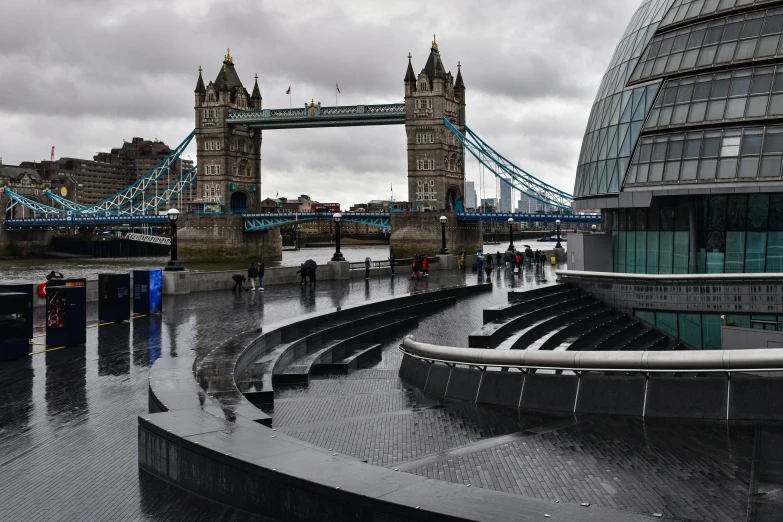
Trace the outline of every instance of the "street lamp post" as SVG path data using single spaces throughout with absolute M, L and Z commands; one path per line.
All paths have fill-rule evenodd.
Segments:
M 166 267 L 165 268 L 166 271 L 183 271 L 184 269 L 178 260 L 177 247 L 177 222 L 179 215 L 179 211 L 176 209 L 171 209 L 166 213 L 170 223 L 171 239 L 171 258 Z
M 513 227 L 514 219 L 510 217 L 509 219 L 508 217 L 509 234 L 509 238 L 510 244 L 508 250 L 512 252 L 514 252 L 513 236 Z
M 440 217 L 441 229 L 442 241 L 442 245 L 441 249 L 439 253 L 441 255 L 448 255 L 448 251 L 446 245 L 446 225 L 447 219 L 444 215 Z
M 555 246 L 555 248 L 562 248 L 562 246 L 560 242 L 560 228 L 561 222 L 559 219 L 555 221 L 556 226 L 557 242 Z
M 336 250 L 334 255 L 331 261 L 345 261 L 344 257 L 340 251 L 340 225 L 342 217 L 341 213 L 338 212 L 333 214 L 333 221 L 335 222 L 336 242 Z

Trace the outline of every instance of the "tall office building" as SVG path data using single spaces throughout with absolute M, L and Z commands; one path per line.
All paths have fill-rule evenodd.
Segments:
M 466 209 L 471 209 L 475 210 L 477 207 L 477 194 L 475 188 L 475 182 L 468 181 L 465 185 L 465 205 Z
M 500 185 L 499 212 L 511 212 L 512 208 L 512 187 L 508 184 L 502 181 L 501 180 Z

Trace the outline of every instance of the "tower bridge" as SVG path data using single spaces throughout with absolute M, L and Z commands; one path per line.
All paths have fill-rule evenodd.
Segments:
M 194 93 L 195 129 L 169 156 L 139 180 L 108 199 L 91 206 L 79 205 L 48 189 L 35 199 L 5 187 L 0 192 L 0 205 L 10 211 L 17 207 L 31 211 L 20 218 L 15 212 L 5 213 L 7 231 L 76 225 L 113 225 L 120 222 L 149 223 L 162 221 L 156 210 L 192 185 L 197 197 L 190 199 L 191 211 L 183 244 L 223 241 L 216 230 L 235 229 L 230 247 L 249 243 L 241 233 L 254 233 L 268 236 L 260 241 L 265 245 L 281 245 L 279 228 L 300 221 L 331 218 L 328 214 L 260 215 L 262 196 L 261 146 L 263 130 L 383 125 L 405 125 L 406 138 L 408 197 L 414 211 L 403 217 L 392 214 L 345 214 L 344 220 L 390 229 L 392 250 L 409 241 L 417 242 L 417 249 L 440 244 L 439 226 L 434 226 L 427 211 L 449 214 L 453 226 L 461 231 L 450 242 L 454 250 L 473 250 L 481 244 L 481 221 L 505 221 L 512 216 L 516 222 L 545 222 L 560 219 L 565 222 L 596 223 L 599 217 L 586 215 L 568 216 L 572 196 L 529 174 L 498 153 L 466 125 L 466 88 L 458 61 L 456 76 L 445 68 L 434 36 L 425 64 L 417 75 L 414 71 L 412 54 L 408 54 L 402 103 L 324 106 L 313 100 L 299 108 L 264 109 L 257 74 L 251 92 L 243 84 L 228 51 L 214 80 L 205 83 L 201 66 Z M 498 179 L 559 212 L 548 214 L 465 213 L 465 150 Z M 157 183 L 194 138 L 198 165 L 158 192 Z M 224 216 L 201 216 L 201 212 Z

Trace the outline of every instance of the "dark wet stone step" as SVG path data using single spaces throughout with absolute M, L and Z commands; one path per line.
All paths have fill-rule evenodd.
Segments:
M 367 368 L 381 361 L 382 357 L 382 348 L 383 344 L 378 343 L 362 349 L 343 359 L 337 362 L 317 364 L 312 367 L 311 373 L 346 373 L 353 370 Z

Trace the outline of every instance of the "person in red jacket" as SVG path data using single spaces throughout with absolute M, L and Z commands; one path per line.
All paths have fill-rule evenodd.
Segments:
M 422 262 L 422 271 L 424 276 L 428 276 L 428 266 L 429 260 L 428 262 L 428 258 L 425 253 L 422 257 L 423 257 Z

